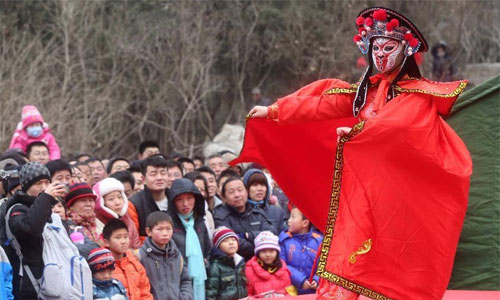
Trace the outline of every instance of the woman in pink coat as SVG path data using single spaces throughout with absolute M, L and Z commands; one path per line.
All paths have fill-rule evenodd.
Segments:
M 291 275 L 284 261 L 279 256 L 280 249 L 278 237 L 269 231 L 262 231 L 255 239 L 255 256 L 250 259 L 246 264 L 245 269 L 245 274 L 247 278 L 247 291 L 249 296 L 262 297 L 266 297 L 290 295 L 297 295 L 296 291 L 291 284 Z
M 36 107 L 31 105 L 25 105 L 22 110 L 22 121 L 18 124 L 10 144 L 9 149 L 18 148 L 25 152 L 26 152 L 28 145 L 34 142 L 42 142 L 47 145 L 49 152 L 49 160 L 61 159 L 61 154 L 60 149 L 54 137 L 50 131 L 47 123 L 45 123 L 41 115 Z

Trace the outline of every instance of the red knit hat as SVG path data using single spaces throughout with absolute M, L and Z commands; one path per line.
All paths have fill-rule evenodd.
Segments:
M 214 232 L 213 239 L 213 243 L 215 248 L 218 248 L 222 241 L 226 239 L 226 238 L 233 237 L 239 242 L 239 238 L 237 234 L 232 230 L 231 229 L 224 226 L 219 226 Z
M 92 188 L 86 183 L 80 183 L 70 186 L 70 190 L 68 194 L 66 195 L 65 199 L 67 208 L 70 208 L 73 203 L 77 200 L 84 197 L 90 197 L 95 201 L 97 197 L 96 196 L 93 192 Z
M 90 268 L 93 274 L 102 271 L 109 269 L 114 270 L 115 266 L 115 262 L 114 258 L 112 254 L 109 249 L 103 248 L 94 248 L 90 253 L 87 260 Z
M 27 105 L 22 108 L 22 119 L 21 117 L 22 123 L 22 127 L 25 128 L 30 125 L 34 123 L 42 123 L 43 126 L 44 121 L 40 113 L 36 107 L 32 105 Z

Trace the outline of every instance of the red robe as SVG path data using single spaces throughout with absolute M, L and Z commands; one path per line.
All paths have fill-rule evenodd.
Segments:
M 293 203 L 325 234 L 318 265 L 318 275 L 344 288 L 374 299 L 442 299 L 450 277 L 456 248 L 467 206 L 469 180 L 472 170 L 470 155 L 462 141 L 440 116 L 448 114 L 454 102 L 465 86 L 466 82 L 437 83 L 424 79 L 405 78 L 396 85 L 397 97 L 386 103 L 387 90 L 391 79 L 378 75 L 371 78 L 373 86 L 368 91 L 367 101 L 358 120 L 352 118 L 352 105 L 357 87 L 335 79 L 319 80 L 280 100 L 269 107 L 269 115 L 275 121 L 251 118 L 247 124 L 244 146 L 240 155 L 232 164 L 247 161 L 257 162 L 267 167 Z M 336 127 L 351 126 L 357 123 L 352 132 L 337 145 Z

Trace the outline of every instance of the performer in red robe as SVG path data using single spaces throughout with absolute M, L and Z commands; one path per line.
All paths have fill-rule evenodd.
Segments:
M 406 17 L 388 8 L 374 7 L 361 12 L 356 21 L 358 33 L 353 39 L 364 54 L 368 54 L 369 66 L 358 84 L 349 84 L 337 79 L 327 79 L 314 82 L 268 107 L 256 106 L 250 111 L 242 153 L 233 163 L 252 161 L 266 166 L 290 199 L 325 235 L 320 254 L 317 273 L 321 278 L 316 299 L 356 299 L 360 294 L 375 299 L 442 299 L 450 277 L 455 253 L 467 205 L 469 181 L 472 170 L 470 155 L 462 141 L 443 119 L 450 111 L 453 104 L 466 85 L 466 81 L 439 83 L 421 77 L 413 55 L 427 50 L 428 46 L 421 33 Z M 371 77 L 373 65 L 380 72 Z

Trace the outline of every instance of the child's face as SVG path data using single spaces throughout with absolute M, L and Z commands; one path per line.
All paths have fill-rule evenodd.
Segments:
M 66 212 L 64 207 L 62 203 L 58 201 L 53 207 L 52 209 L 52 213 L 54 213 L 59 214 L 62 220 L 66 219 Z
M 112 279 L 112 272 L 114 272 L 110 269 L 107 269 L 102 271 L 94 273 L 93 276 L 96 279 L 102 281 L 108 281 Z
M 290 218 L 289 216 L 288 222 L 289 232 L 294 233 L 305 233 L 308 231 L 309 225 L 309 220 L 305 219 L 301 212 L 296 208 L 293 208 L 290 213 Z
M 104 205 L 109 208 L 119 216 L 122 211 L 124 203 L 123 195 L 122 195 L 121 191 L 113 191 L 103 196 L 104 201 Z
M 263 262 L 269 265 L 273 263 L 276 259 L 278 254 L 278 251 L 274 249 L 264 249 L 260 251 L 259 250 L 258 256 Z
M 152 228 L 146 227 L 146 231 L 147 235 L 151 238 L 156 245 L 161 248 L 164 249 L 171 239 L 173 234 L 173 228 L 171 223 L 167 221 L 163 221 L 161 222 L 160 222 Z
M 105 247 L 106 247 L 114 254 L 122 255 L 125 254 L 129 247 L 129 235 L 127 230 L 123 228 L 122 228 L 115 230 L 111 235 L 109 239 L 110 240 L 104 240 Z
M 183 215 L 186 215 L 192 212 L 194 208 L 195 204 L 195 198 L 193 194 L 191 193 L 185 193 L 177 196 L 174 200 L 174 204 L 177 212 Z
M 229 256 L 233 256 L 238 250 L 238 241 L 233 237 L 229 237 L 225 239 L 219 244 L 219 249 L 223 252 Z

